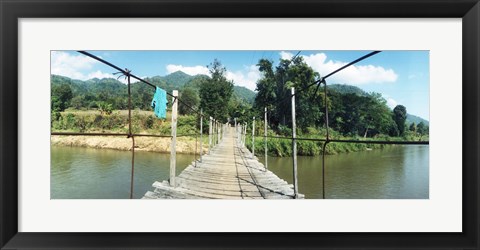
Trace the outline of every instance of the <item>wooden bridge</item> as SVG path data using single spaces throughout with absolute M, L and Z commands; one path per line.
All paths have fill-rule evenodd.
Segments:
M 201 161 L 193 162 L 176 177 L 173 185 L 168 181 L 156 182 L 152 185 L 155 191 L 149 191 L 144 195 L 143 199 L 291 199 L 295 198 L 294 193 L 293 185 L 289 184 L 264 167 L 252 153 L 244 147 L 237 137 L 234 128 L 225 126 L 225 134 L 222 140 L 207 154 L 202 156 Z M 296 198 L 304 198 L 305 195 L 299 194 Z

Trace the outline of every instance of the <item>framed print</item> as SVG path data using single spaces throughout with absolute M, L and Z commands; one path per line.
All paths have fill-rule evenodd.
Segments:
M 477 0 L 460 1 L 420 0 L 410 2 L 392 1 L 176 1 L 66 1 L 1 1 L 1 149 L 0 249 L 73 248 L 124 249 L 209 248 L 379 248 L 383 249 L 418 248 L 478 249 L 478 183 L 479 5 Z M 236 97 L 224 102 L 218 97 L 227 92 Z M 402 145 L 384 148 L 383 144 Z M 161 169 L 148 167 L 159 164 Z

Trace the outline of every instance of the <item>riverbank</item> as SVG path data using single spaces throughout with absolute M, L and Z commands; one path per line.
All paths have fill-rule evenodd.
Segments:
M 83 147 L 101 149 L 110 149 L 126 151 L 131 151 L 132 147 L 132 139 L 123 137 L 101 136 L 63 136 L 51 135 L 51 146 L 58 146 Z M 165 153 L 170 153 L 171 138 L 143 137 L 135 137 L 135 151 L 143 151 Z M 197 142 L 197 147 L 195 147 L 195 138 L 179 137 L 181 138 L 177 138 L 176 147 L 176 152 L 182 154 L 195 154 L 195 149 L 197 154 L 200 152 L 200 141 Z M 208 143 L 203 142 L 203 152 L 208 152 Z
M 393 147 L 396 145 L 376 144 L 352 143 L 328 143 L 326 149 L 326 155 L 334 155 L 344 153 L 368 151 L 378 149 L 382 149 L 388 147 Z M 267 141 L 268 153 L 269 156 L 280 157 L 288 157 L 292 156 L 293 149 L 292 148 L 292 141 L 288 139 L 269 138 Z M 322 154 L 323 146 L 323 142 L 314 141 L 298 140 L 297 143 L 297 155 L 302 156 L 317 156 Z M 260 137 L 255 139 L 255 155 L 260 156 L 264 156 L 265 144 L 264 139 Z M 245 146 L 252 152 L 252 142 L 251 137 L 247 136 Z M 388 138 L 388 140 L 400 140 L 400 138 Z M 350 138 L 341 138 L 344 139 L 352 139 Z

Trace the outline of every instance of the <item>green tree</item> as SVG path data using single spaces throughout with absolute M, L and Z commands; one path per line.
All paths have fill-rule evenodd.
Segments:
M 103 101 L 99 101 L 98 103 L 97 101 L 97 105 L 101 114 L 103 115 L 104 114 L 108 115 L 112 114 L 113 110 L 113 105 L 109 103 Z
M 315 88 L 305 89 L 305 87 L 315 81 L 319 76 L 314 70 L 305 63 L 302 57 L 297 57 L 292 60 L 281 59 L 277 67 L 273 70 L 271 61 L 262 58 L 257 65 L 262 73 L 262 77 L 257 82 L 256 90 L 258 91 L 255 101 L 255 108 L 258 114 L 263 116 L 264 108 L 267 107 L 269 111 L 269 124 L 276 128 L 281 124 L 291 127 L 291 104 L 290 99 L 291 91 L 291 87 L 295 87 L 297 91 L 302 91 L 302 95 L 296 95 L 296 103 L 297 123 L 299 128 L 304 128 L 321 124 L 324 120 L 323 116 L 324 94 L 320 91 L 315 92 Z
M 226 79 L 226 68 L 222 66 L 221 62 L 217 59 L 216 59 L 208 66 L 211 77 L 203 81 L 200 87 L 200 106 L 205 114 L 223 122 L 226 122 L 228 118 L 228 103 L 232 95 L 233 91 L 233 82 Z
M 393 110 L 393 119 L 395 122 L 397 126 L 398 130 L 400 136 L 403 136 L 405 131 L 405 124 L 407 111 L 405 106 L 401 105 L 397 105 Z
M 422 122 L 420 122 L 417 126 L 417 132 L 421 135 L 425 135 L 427 131 L 427 126 Z
M 187 87 L 182 90 L 179 94 L 179 98 L 180 98 L 182 102 L 179 102 L 178 110 L 180 114 L 185 115 L 189 114 L 193 114 L 194 112 L 190 107 L 194 108 L 193 109 L 197 109 L 199 103 L 199 99 L 198 95 L 195 90 L 189 87 Z
M 276 113 L 276 107 L 274 104 L 276 100 L 276 95 L 275 90 L 276 86 L 275 75 L 274 70 L 273 72 L 272 62 L 266 59 L 260 59 L 258 64 L 259 70 L 262 74 L 262 78 L 257 81 L 256 88 L 257 93 L 254 104 L 256 109 L 260 112 L 266 107 L 270 113 Z
M 415 123 L 416 122 L 412 122 L 409 127 L 409 130 L 412 132 L 416 133 L 417 129 L 417 127 Z
M 371 93 L 365 96 L 359 98 L 361 98 L 359 106 L 360 106 L 356 112 L 359 113 L 360 117 L 358 127 L 359 125 L 359 131 L 364 131 L 363 135 L 365 139 L 368 135 L 373 136 L 380 133 L 388 134 L 390 128 L 394 122 L 393 122 L 390 110 L 387 105 L 385 99 L 378 93 Z
M 84 100 L 84 96 L 82 95 L 77 95 L 73 97 L 70 102 L 70 106 L 76 109 L 82 109 L 80 108 L 85 107 Z
M 51 106 L 51 110 L 59 111 L 63 111 L 67 108 L 68 108 L 70 104 L 70 100 L 71 100 L 73 96 L 72 91 L 69 85 L 67 84 L 60 84 L 62 85 L 53 86 L 52 89 Z

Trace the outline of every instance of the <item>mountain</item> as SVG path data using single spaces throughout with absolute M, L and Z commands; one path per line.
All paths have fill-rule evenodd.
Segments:
M 197 76 L 192 76 L 185 73 L 181 71 L 177 71 L 170 74 L 159 78 L 168 83 L 171 83 L 173 86 L 182 87 L 191 80 Z
M 241 99 L 242 99 L 248 103 L 251 104 L 253 104 L 255 99 L 256 93 L 253 91 L 249 89 L 242 86 L 234 86 L 233 93 L 235 95 Z
M 238 86 L 234 85 L 233 91 L 233 95 L 234 95 L 240 99 L 241 99 L 248 103 L 253 104 L 256 94 L 255 92 L 249 89 L 242 86 Z M 204 75 L 196 75 L 194 76 L 190 76 L 185 84 L 180 86 L 187 88 L 191 88 L 197 91 L 199 91 L 201 83 L 205 80 L 209 78 L 208 76 Z
M 64 84 L 69 85 L 72 92 L 73 97 L 71 105 L 76 108 L 96 108 L 99 101 L 105 101 L 112 104 L 116 109 L 125 109 L 127 106 L 127 85 L 114 78 L 105 78 L 101 79 L 95 78 L 84 81 L 72 79 L 67 77 L 51 74 L 51 84 L 52 90 Z M 170 93 L 174 90 L 179 90 L 180 92 L 185 88 L 189 87 L 197 91 L 200 89 L 201 83 L 210 77 L 203 75 L 197 75 L 193 76 L 177 71 L 165 76 L 156 76 L 144 78 L 145 80 L 165 90 Z M 133 82 L 131 86 L 133 107 L 144 109 L 148 109 L 154 92 L 152 88 L 146 84 L 138 82 Z M 246 88 L 238 86 L 234 86 L 233 95 L 247 103 L 253 104 L 256 93 Z
M 413 122 L 416 124 L 420 124 L 418 123 L 422 122 L 427 125 L 429 126 L 429 121 L 426 120 L 420 117 L 413 115 L 407 113 L 406 124 L 409 125 Z

